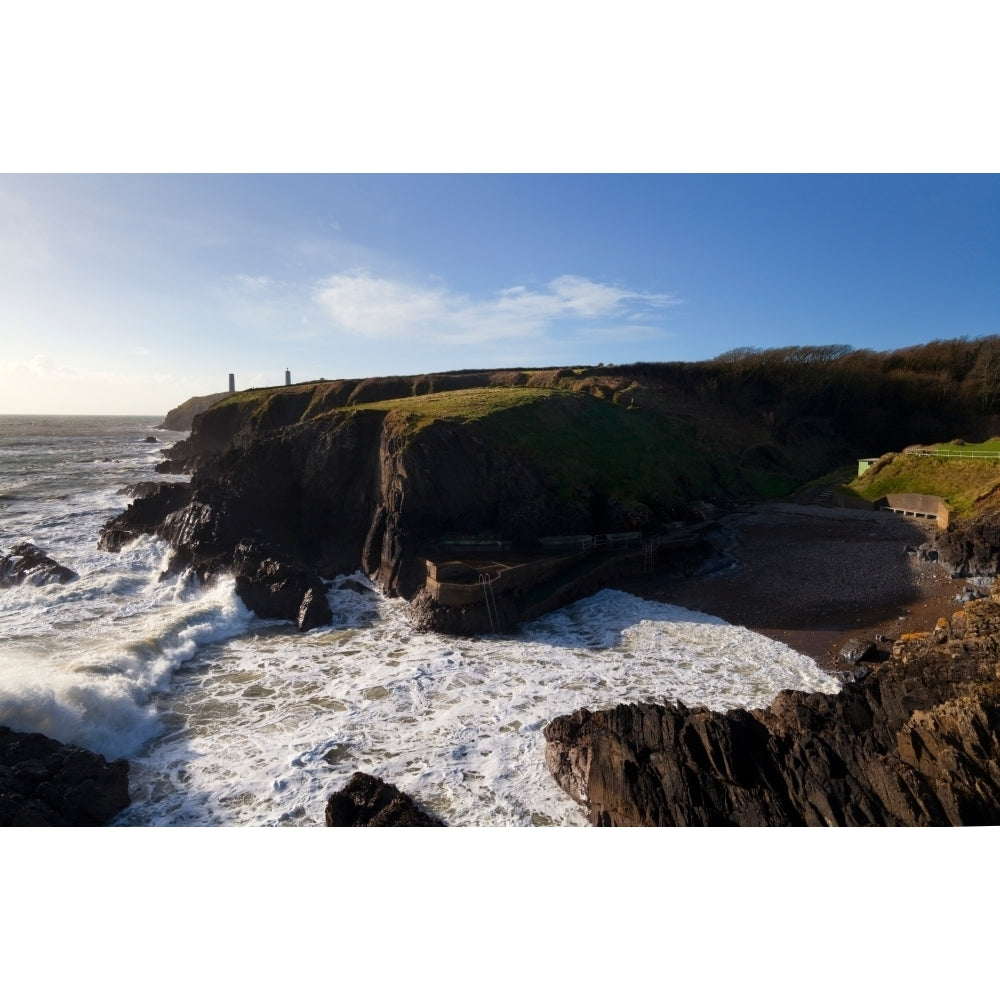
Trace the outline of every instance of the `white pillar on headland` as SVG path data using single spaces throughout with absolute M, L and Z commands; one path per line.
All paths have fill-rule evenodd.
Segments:
M 231 373 L 229 375 L 229 392 L 235 392 L 235 375 Z
M 290 370 L 286 368 L 285 375 L 285 385 L 290 387 L 291 381 Z

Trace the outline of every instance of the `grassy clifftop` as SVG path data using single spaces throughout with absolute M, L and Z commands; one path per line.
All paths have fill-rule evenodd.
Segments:
M 583 392 L 560 388 L 490 387 L 364 404 L 360 408 L 381 410 L 404 422 L 412 436 L 439 420 L 468 426 L 487 447 L 511 451 L 546 471 L 551 487 L 565 502 L 579 502 L 584 492 L 621 507 L 638 504 L 659 508 L 693 498 L 731 491 L 738 486 L 738 478 L 708 449 L 699 446 L 692 426 L 652 408 L 639 408 Z
M 473 430 L 488 446 L 511 450 L 547 469 L 560 491 L 573 492 L 574 482 L 596 484 L 611 497 L 647 495 L 665 502 L 715 496 L 782 495 L 844 458 L 842 445 L 821 421 L 792 422 L 790 433 L 776 436 L 772 414 L 742 410 L 713 395 L 634 377 L 629 369 L 507 370 L 407 378 L 315 383 L 242 391 L 223 398 L 196 423 L 197 436 L 214 447 L 297 423 L 336 420 L 359 410 L 381 411 L 403 432 L 414 437 L 435 422 L 457 423 Z

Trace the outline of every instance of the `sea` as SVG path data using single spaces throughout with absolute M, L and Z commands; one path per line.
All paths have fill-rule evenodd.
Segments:
M 126 485 L 164 478 L 153 471 L 167 446 L 186 435 L 159 429 L 157 416 L 0 416 L 0 554 L 18 542 L 31 542 L 79 575 L 69 583 L 0 588 L 0 723 L 20 731 L 35 731 L 130 763 L 131 804 L 115 821 L 116 826 L 247 827 L 323 826 L 326 799 L 360 769 L 394 784 L 453 827 L 586 826 L 586 814 L 556 784 L 545 766 L 543 727 L 554 717 L 580 708 L 603 709 L 623 702 L 676 701 L 718 709 L 766 706 L 782 688 L 835 692 L 840 684 L 808 658 L 774 640 L 695 611 L 609 589 L 527 624 L 511 635 L 462 639 L 413 631 L 401 600 L 385 598 L 360 571 L 329 582 L 333 625 L 301 634 L 284 622 L 259 619 L 241 603 L 229 578 L 203 588 L 190 574 L 168 574 L 168 546 L 149 536 L 114 554 L 97 549 L 100 527 L 129 504 Z

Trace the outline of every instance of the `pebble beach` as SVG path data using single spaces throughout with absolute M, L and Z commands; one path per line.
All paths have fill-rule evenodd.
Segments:
M 950 617 L 959 607 L 959 599 L 969 582 L 955 579 L 936 562 L 919 559 L 912 551 L 935 535 L 935 522 L 882 512 L 762 502 L 723 517 L 718 526 L 731 538 L 729 567 L 707 575 L 655 580 L 636 589 L 644 596 L 712 614 L 778 640 L 813 659 L 824 669 L 842 671 L 846 665 L 837 662 L 837 653 L 851 637 L 892 640 L 905 633 L 932 629 L 940 617 Z

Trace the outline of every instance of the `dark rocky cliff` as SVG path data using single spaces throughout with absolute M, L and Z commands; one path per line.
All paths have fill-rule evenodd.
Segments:
M 421 547 L 444 533 L 492 531 L 517 540 L 562 523 L 538 473 L 512 455 L 485 448 L 467 428 L 439 421 L 415 435 L 381 411 L 356 411 L 251 435 L 243 444 L 207 458 L 194 472 L 190 502 L 163 519 L 158 531 L 172 543 L 184 562 L 194 564 L 230 552 L 241 539 L 263 532 L 267 539 L 327 577 L 361 568 L 390 596 L 412 597 L 424 580 Z
M 100 538 L 103 548 L 118 549 L 141 532 L 154 532 L 172 543 L 174 570 L 190 567 L 205 579 L 218 571 L 235 571 L 241 596 L 258 614 L 300 620 L 305 597 L 323 592 L 322 578 L 362 568 L 388 596 L 414 597 L 425 580 L 423 552 L 435 539 L 450 532 L 470 534 L 492 532 L 519 544 L 556 530 L 585 530 L 549 492 L 542 471 L 509 451 L 486 446 L 468 426 L 438 419 L 415 432 L 402 415 L 385 410 L 341 409 L 303 418 L 316 395 L 304 393 L 273 396 L 264 407 L 229 405 L 208 411 L 196 419 L 193 436 L 171 449 L 169 462 L 193 471 L 191 485 L 170 483 L 136 498 L 125 512 L 107 523 Z
M 767 710 L 718 712 L 676 704 L 623 705 L 603 712 L 580 711 L 553 720 L 545 729 L 547 762 L 560 787 L 587 808 L 595 825 L 747 825 L 882 826 L 980 825 L 1000 823 L 1000 606 L 996 590 L 992 599 L 973 602 L 929 633 L 902 638 L 887 662 L 864 668 L 836 695 L 784 691 Z
M 190 431 L 195 417 L 206 410 L 217 401 L 228 396 L 226 391 L 204 396 L 192 397 L 176 407 L 172 408 L 157 428 L 176 431 Z
M 0 826 L 96 826 L 106 824 L 130 803 L 128 787 L 128 762 L 123 760 L 109 762 L 99 754 L 57 741 L 38 733 L 18 733 L 0 725 Z

